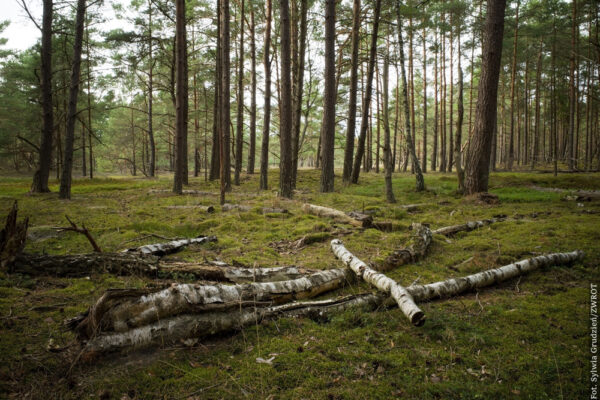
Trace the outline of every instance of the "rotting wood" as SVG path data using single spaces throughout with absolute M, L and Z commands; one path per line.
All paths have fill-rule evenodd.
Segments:
M 281 304 L 294 300 L 310 298 L 341 287 L 351 276 L 345 268 L 322 271 L 296 279 L 277 282 L 251 283 L 234 285 L 225 285 L 175 284 L 168 288 L 152 292 L 145 290 L 109 290 L 89 309 L 87 315 L 75 324 L 74 328 L 82 339 L 87 339 L 99 333 L 112 331 L 121 332 L 146 325 L 181 314 L 230 311 L 248 306 Z
M 402 248 L 394 250 L 384 261 L 381 265 L 378 265 L 378 269 L 384 271 L 409 263 L 415 262 L 424 257 L 428 249 L 432 242 L 432 232 L 428 226 L 420 223 L 413 223 L 411 226 L 412 232 L 409 242 Z
M 506 220 L 506 218 L 492 218 L 476 221 L 469 221 L 463 224 L 448 226 L 436 229 L 431 232 L 434 234 L 438 234 L 446 236 L 451 236 L 463 231 L 472 231 L 479 228 L 498 222 L 502 222 Z
M 162 256 L 174 253 L 179 251 L 191 244 L 202 244 L 212 242 L 216 242 L 217 240 L 216 236 L 200 236 L 196 238 L 176 240 L 164 243 L 160 243 L 145 245 L 139 247 L 126 249 L 121 252 L 126 253 L 139 253 L 145 255 L 149 255 Z
M 341 223 L 347 223 L 355 226 L 360 227 L 366 228 L 372 226 L 372 217 L 366 215 L 362 218 L 358 219 L 348 215 L 341 211 L 331 208 L 306 203 L 302 205 L 302 210 L 306 213 L 322 217 L 329 218 Z
M 339 239 L 334 239 L 331 243 L 331 247 L 335 255 L 359 277 L 374 286 L 381 291 L 391 296 L 397 303 L 400 309 L 411 322 L 414 326 L 421 326 L 425 321 L 425 315 L 415 303 L 409 292 L 404 288 L 388 277 L 374 270 L 347 250 Z
M 29 219 L 27 218 L 20 222 L 17 222 L 18 210 L 18 205 L 17 201 L 14 201 L 13 205 L 7 216 L 5 226 L 0 232 L 0 267 L 4 268 L 10 265 L 21 252 L 24 248 L 27 237 L 27 232 Z

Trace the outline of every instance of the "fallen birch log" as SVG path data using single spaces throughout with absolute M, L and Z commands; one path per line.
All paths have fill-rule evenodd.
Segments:
M 215 196 L 219 196 L 219 193 L 208 192 L 204 191 L 194 190 L 183 190 L 181 194 L 190 195 Z M 172 190 L 166 189 L 150 189 L 147 194 L 173 194 Z
M 330 218 L 338 222 L 351 224 L 352 225 L 365 228 L 372 226 L 372 217 L 365 215 L 358 219 L 352 217 L 341 211 L 331 208 L 304 203 L 302 207 L 302 210 L 307 213 L 321 217 Z
M 450 236 L 454 235 L 459 232 L 466 231 L 470 231 L 492 224 L 497 222 L 501 222 L 505 221 L 505 218 L 492 218 L 478 221 L 469 221 L 463 224 L 456 225 L 439 228 L 433 231 L 433 234 L 440 234 L 446 236 Z
M 165 276 L 170 277 L 183 274 L 190 275 L 199 280 L 205 280 L 236 283 L 253 282 L 273 282 L 296 279 L 319 272 L 316 270 L 293 266 L 286 266 L 266 268 L 258 268 L 231 266 L 225 263 L 222 265 L 214 265 L 183 263 L 166 263 L 159 265 L 158 272 L 158 277 Z
M 402 248 L 395 250 L 387 257 L 379 268 L 384 271 L 409 263 L 415 262 L 424 257 L 428 249 L 432 242 L 432 232 L 428 226 L 418 223 L 414 223 L 411 225 L 412 233 L 409 242 Z
M 425 318 L 424 314 L 415 303 L 409 292 L 393 280 L 383 274 L 379 273 L 371 268 L 347 250 L 339 239 L 335 239 L 331 241 L 331 247 L 335 255 L 359 277 L 374 286 L 381 291 L 391 296 L 396 302 L 401 310 L 411 322 L 414 326 L 421 326 L 425 322 Z
M 360 308 L 372 310 L 383 302 L 384 297 L 373 294 L 344 296 L 340 298 L 317 301 L 293 302 L 277 306 L 239 308 L 226 312 L 213 312 L 198 314 L 186 314 L 160 320 L 151 324 L 135 328 L 122 332 L 103 333 L 93 337 L 85 343 L 84 352 L 84 359 L 90 359 L 96 354 L 109 352 L 127 348 L 133 348 L 137 349 L 154 345 L 159 346 L 171 345 L 192 338 L 198 339 L 219 333 L 242 329 L 245 326 L 258 323 L 267 319 L 285 317 L 308 317 L 314 319 L 325 319 L 330 315 L 338 313 L 350 308 L 355 309 Z
M 385 305 L 393 306 L 397 303 L 382 293 L 368 293 L 318 301 L 292 302 L 276 306 L 238 308 L 224 312 L 216 312 L 185 314 L 166 318 L 150 324 L 130 329 L 123 332 L 100 332 L 85 342 L 84 355 L 88 358 L 96 354 L 128 348 L 141 348 L 151 346 L 163 346 L 177 343 L 188 338 L 200 338 L 224 332 L 240 329 L 247 325 L 254 324 L 266 319 L 282 317 L 308 317 L 314 319 L 326 319 L 330 316 L 349 309 L 359 309 L 372 310 Z M 495 269 L 459 278 L 423 285 L 412 285 L 405 289 L 417 301 L 428 301 L 438 298 L 452 296 L 483 287 L 530 272 L 541 267 L 571 263 L 581 259 L 584 255 L 579 250 L 569 253 L 557 253 L 536 257 Z
M 228 211 L 237 210 L 245 212 L 252 210 L 252 208 L 253 207 L 244 205 L 224 203 L 221 207 L 223 212 L 224 211 Z
M 166 289 L 152 292 L 145 290 L 109 290 L 89 309 L 87 314 L 76 324 L 75 329 L 82 338 L 89 338 L 100 332 L 116 331 L 121 332 L 182 314 L 192 314 L 218 311 L 223 312 L 246 306 L 280 304 L 294 300 L 310 298 L 341 287 L 349 277 L 346 269 L 333 269 L 320 272 L 296 279 L 277 282 L 253 283 L 233 285 L 221 285 L 175 284 Z
M 127 249 L 122 251 L 124 253 L 137 253 L 145 255 L 149 255 L 162 256 L 174 253 L 179 251 L 191 244 L 200 244 L 212 242 L 216 242 L 217 240 L 216 236 L 200 236 L 196 238 L 176 240 L 164 243 L 159 243 L 140 246 L 141 247 Z
M 494 269 L 488 270 L 460 278 L 454 278 L 434 283 L 423 285 L 411 285 L 406 289 L 416 301 L 426 301 L 438 298 L 444 298 L 456 295 L 465 292 L 489 286 L 530 272 L 543 267 L 568 264 L 583 259 L 584 255 L 582 251 L 577 250 L 572 252 L 564 253 L 555 253 L 534 257 Z

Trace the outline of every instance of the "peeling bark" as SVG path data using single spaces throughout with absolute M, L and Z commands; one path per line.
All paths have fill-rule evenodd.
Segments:
M 90 308 L 87 315 L 73 327 L 81 338 L 90 338 L 101 332 L 122 332 L 183 314 L 232 311 L 247 306 L 256 306 L 259 302 L 264 305 L 281 304 L 294 300 L 314 297 L 322 293 L 341 287 L 350 276 L 345 269 L 324 270 L 298 279 L 276 282 L 254 283 L 235 285 L 221 285 L 175 284 L 168 288 L 153 292 L 145 290 L 109 290 Z
M 408 243 L 402 248 L 395 250 L 388 256 L 380 267 L 379 270 L 385 271 L 408 263 L 415 262 L 424 257 L 432 241 L 432 232 L 428 226 L 418 223 L 413 223 L 411 227 L 412 231 L 411 237 Z
M 432 234 L 440 234 L 446 236 L 452 236 L 459 232 L 466 231 L 471 231 L 482 227 L 488 225 L 498 222 L 502 222 L 506 219 L 502 218 L 493 218 L 491 219 L 486 219 L 478 221 L 469 221 L 463 224 L 456 225 L 444 227 L 434 230 Z
M 406 315 L 413 325 L 420 326 L 425 322 L 425 318 L 424 314 L 415 303 L 409 292 L 404 288 L 388 277 L 375 271 L 351 253 L 345 248 L 340 240 L 334 239 L 331 243 L 332 250 L 337 257 L 352 270 L 355 274 L 381 291 L 391 296 L 397 303 L 402 312 Z

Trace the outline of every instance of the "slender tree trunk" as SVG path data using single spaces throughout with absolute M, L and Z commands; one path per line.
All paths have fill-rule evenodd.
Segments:
M 85 124 L 82 119 L 81 122 L 81 135 L 82 143 L 81 141 L 82 149 L 82 176 L 85 177 L 87 176 L 86 165 L 87 167 L 86 160 L 86 139 L 85 141 L 86 131 Z
M 151 177 L 155 177 L 156 163 L 156 148 L 153 127 L 153 66 L 154 68 L 153 49 L 152 24 L 152 0 L 148 0 L 148 12 L 149 18 L 148 22 L 149 26 L 148 35 L 148 53 L 149 64 L 148 83 L 148 138 L 150 147 L 149 162 L 149 171 L 148 175 Z
M 52 160 L 52 154 L 54 123 L 52 92 L 52 34 L 53 12 L 53 0 L 43 0 L 43 6 L 41 52 L 41 95 L 43 126 L 42 128 L 41 143 L 39 149 L 39 165 L 37 170 L 34 175 L 31 190 L 34 193 L 40 193 L 49 192 L 48 182 Z
M 360 19 L 360 13 L 361 9 L 360 0 L 354 0 L 353 5 L 352 45 L 351 54 L 350 81 L 349 96 L 348 115 L 343 171 L 343 182 L 350 182 L 352 171 L 352 161 L 354 149 L 357 101 L 358 81 L 358 65 L 359 43 Z
M 194 177 L 199 177 L 200 164 L 198 143 L 199 127 L 199 121 L 198 96 L 198 92 L 197 83 L 198 85 L 197 73 L 193 73 L 193 92 L 194 114 Z
M 244 136 L 243 129 L 244 94 L 244 83 L 243 85 L 244 70 L 244 0 L 240 0 L 239 44 L 238 73 L 237 108 L 235 148 L 235 158 L 234 181 L 234 185 L 240 185 L 240 175 L 242 168 L 243 136 Z
M 262 141 L 260 165 L 260 189 L 264 190 L 268 190 L 268 172 L 269 150 L 270 119 L 271 115 L 271 66 L 270 53 L 269 53 L 271 45 L 271 19 L 272 9 L 271 0 L 266 0 L 266 23 L 264 45 L 264 54 L 263 59 L 265 74 L 264 105 L 264 114 L 262 136 Z
M 336 95 L 335 83 L 336 79 L 335 72 L 335 6 L 336 0 L 326 0 L 325 9 L 325 81 L 324 104 L 324 111 L 322 135 L 322 166 L 320 192 L 332 192 L 334 189 L 334 150 L 335 128 L 335 109 Z
M 130 127 L 130 131 L 132 143 L 131 152 L 132 150 L 132 157 L 131 161 L 132 175 L 135 176 L 137 175 L 136 162 L 136 147 L 135 132 L 134 115 L 133 102 L 131 105 Z
M 570 62 L 570 81 L 569 104 L 569 128 L 567 150 L 567 164 L 570 171 L 574 170 L 574 157 L 575 153 L 574 148 L 576 107 L 577 97 L 577 92 L 575 78 L 576 62 L 576 58 L 575 54 L 576 50 L 577 34 L 577 0 L 572 0 L 572 12 Z
M 351 182 L 355 184 L 358 183 L 361 161 L 365 153 L 365 142 L 367 134 L 368 124 L 369 123 L 368 119 L 371 102 L 372 83 L 373 79 L 375 64 L 377 45 L 377 40 L 379 27 L 381 6 L 381 0 L 376 0 L 375 4 L 373 24 L 373 31 L 371 37 L 371 46 L 369 56 L 369 62 L 367 70 L 366 85 L 364 92 L 364 96 L 362 108 L 362 114 L 360 131 L 357 150 L 352 169 Z
M 454 152 L 453 129 L 454 103 L 454 59 L 454 48 L 453 31 L 454 27 L 453 24 L 454 14 L 451 10 L 450 17 L 450 32 L 449 36 L 450 52 L 450 96 L 449 119 L 449 140 L 448 163 L 448 172 L 452 171 Z
M 70 199 L 71 195 L 71 190 L 73 159 L 74 135 L 75 123 L 77 115 L 77 102 L 79 91 L 80 81 L 81 61 L 86 5 L 86 0 L 78 0 L 77 7 L 75 25 L 75 35 L 73 49 L 73 55 L 71 77 L 69 99 L 66 127 L 65 140 L 64 159 L 61 177 L 59 198 L 63 199 Z
M 514 161 L 514 135 L 515 113 L 515 84 L 517 68 L 516 66 L 517 50 L 518 45 L 519 11 L 520 1 L 517 1 L 516 15 L 515 20 L 515 32 L 513 46 L 511 73 L 511 90 L 510 95 L 511 99 L 510 114 L 510 128 L 509 147 L 507 163 L 506 167 L 509 171 L 512 170 Z
M 462 143 L 462 126 L 464 114 L 463 95 L 463 75 L 460 57 L 460 31 L 458 37 L 458 72 L 459 76 L 458 89 L 458 112 L 456 124 L 456 130 L 454 150 L 455 152 L 455 163 L 458 181 L 458 191 L 463 194 L 464 191 L 464 172 L 462 168 L 462 153 L 461 149 Z
M 293 159 L 292 152 L 292 98 L 291 75 L 291 67 L 290 63 L 291 57 L 290 19 L 289 12 L 289 0 L 280 0 L 280 18 L 281 40 L 280 44 L 281 50 L 281 103 L 280 126 L 280 196 L 286 198 L 292 198 L 293 183 L 292 180 Z
M 423 173 L 427 173 L 427 103 L 428 99 L 427 92 L 427 57 L 426 34 L 426 29 L 424 26 L 422 39 L 423 45 L 423 136 L 422 165 L 422 169 Z
M 302 106 L 304 75 L 307 29 L 307 20 L 308 4 L 307 0 L 300 0 L 300 31 L 298 40 L 293 42 L 299 47 L 296 67 L 294 69 L 294 85 L 292 118 L 292 151 L 293 163 L 292 176 L 293 174 L 292 182 L 294 189 L 296 186 L 298 163 L 298 159 L 301 145 L 300 140 L 300 134 Z
M 173 192 L 177 194 L 182 194 L 182 187 L 186 182 L 187 170 L 186 166 L 187 160 L 187 139 L 188 103 L 188 73 L 187 50 L 186 27 L 186 13 L 185 0 L 176 0 L 176 87 L 176 113 L 175 168 Z
M 211 156 L 211 163 L 209 179 L 212 181 L 218 179 L 220 176 L 221 158 L 221 133 L 220 124 L 221 114 L 220 110 L 221 102 L 220 98 L 221 94 L 221 71 L 222 67 L 221 58 L 221 20 L 220 16 L 221 10 L 221 0 L 217 0 L 216 10 L 217 18 L 217 33 L 216 56 L 215 81 L 215 87 L 213 107 L 213 128 Z
M 397 0 L 396 7 L 397 29 L 399 53 L 400 59 L 399 58 L 400 65 L 403 96 L 405 111 L 404 117 L 405 117 L 406 140 L 409 150 L 416 176 L 416 191 L 421 191 L 425 190 L 425 185 L 419 161 L 417 157 L 414 143 L 412 139 L 410 122 L 408 96 L 407 84 L 405 66 L 404 48 L 403 50 L 404 43 L 402 35 L 402 21 L 400 8 L 401 4 L 400 0 Z
M 524 110 L 523 137 L 522 150 L 519 157 L 520 163 L 524 165 L 528 163 L 529 137 L 529 76 L 529 59 L 527 57 L 525 67 L 524 92 L 524 100 L 523 104 Z
M 416 150 L 416 130 L 415 107 L 414 73 L 413 41 L 414 33 L 412 16 L 412 12 L 409 16 L 409 21 L 408 34 L 409 38 L 408 65 L 408 77 L 410 105 L 411 130 L 410 132 L 411 138 Z M 414 173 L 415 171 L 415 167 L 414 165 L 415 159 L 413 158 L 411 162 L 411 172 Z M 412 7 L 411 3 L 408 5 Z
M 390 145 L 389 107 L 388 103 L 389 89 L 389 41 L 388 43 L 387 51 L 384 58 L 383 75 L 383 114 L 384 136 L 384 165 L 385 187 L 386 199 L 388 203 L 394 203 L 396 202 L 392 186 L 392 163 L 393 163 Z
M 230 23 L 229 0 L 221 0 L 220 4 L 221 8 L 220 16 L 221 20 L 221 29 L 220 33 L 221 47 L 220 57 L 221 65 L 220 97 L 220 125 L 219 129 L 221 133 L 220 148 L 220 158 L 221 162 L 220 171 L 221 191 L 220 202 L 224 205 L 225 197 L 225 192 L 231 191 L 230 160 L 230 151 L 231 147 L 230 138 L 230 42 Z
M 381 108 L 381 89 L 379 69 L 378 64 L 376 67 L 376 111 L 377 115 L 376 120 L 376 153 L 375 169 L 376 173 L 379 173 L 380 155 L 380 128 L 382 115 Z
M 247 174 L 254 174 L 256 146 L 256 108 L 257 110 L 256 101 L 257 82 L 256 63 L 256 51 L 255 30 L 254 7 L 251 2 L 250 21 L 251 49 L 251 96 L 250 119 L 250 132 L 248 156 Z
M 440 172 L 446 172 L 447 164 L 447 128 L 447 108 L 446 110 L 447 102 L 446 68 L 446 47 L 445 34 L 442 29 L 440 38 L 442 50 L 440 74 L 440 94 L 441 124 L 440 129 L 441 129 L 440 152 Z M 443 22 L 445 22 L 445 14 L 443 14 Z
M 436 48 L 434 56 L 434 122 L 433 126 L 434 130 L 433 139 L 433 147 L 432 152 L 431 167 L 432 171 L 436 171 L 437 167 L 438 139 L 439 133 L 438 127 L 439 123 L 439 114 L 438 110 L 439 106 L 438 101 L 438 56 L 439 50 Z M 436 44 L 438 41 L 437 27 L 436 29 L 435 37 L 436 39 Z
M 473 135 L 469 145 L 465 165 L 465 193 L 469 194 L 488 191 L 489 163 L 494 130 L 496 122 L 498 82 L 500 69 L 506 0 L 487 0 L 487 11 L 482 49 L 482 66 L 475 117 Z

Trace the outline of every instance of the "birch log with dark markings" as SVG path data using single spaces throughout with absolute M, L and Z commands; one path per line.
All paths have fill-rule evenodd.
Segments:
M 81 338 L 89 338 L 102 331 L 106 332 L 113 331 L 120 332 L 154 323 L 163 319 L 183 314 L 231 310 L 245 306 L 256 305 L 256 302 L 266 304 L 281 304 L 294 300 L 314 297 L 319 294 L 339 288 L 351 277 L 346 269 L 325 270 L 298 279 L 276 282 L 254 283 L 231 285 L 221 285 L 175 284 L 168 288 L 150 293 L 146 291 L 114 290 L 106 292 L 90 309 L 86 317 L 81 320 L 75 328 Z
M 202 244 L 212 242 L 216 242 L 217 240 L 216 236 L 200 236 L 196 238 L 176 240 L 164 243 L 159 243 L 146 245 L 135 248 L 126 249 L 121 252 L 126 253 L 139 253 L 145 255 L 149 255 L 162 256 L 174 253 L 179 251 L 191 244 Z
M 219 333 L 240 329 L 248 325 L 257 323 L 263 320 L 282 317 L 307 317 L 324 321 L 330 316 L 348 309 L 357 309 L 372 310 L 382 306 L 393 306 L 398 303 L 383 293 L 367 293 L 318 301 L 292 302 L 276 306 L 256 307 L 244 307 L 238 302 L 233 309 L 225 309 L 203 313 L 190 313 L 167 317 L 149 324 L 119 332 L 103 332 L 96 328 L 91 331 L 97 334 L 85 342 L 84 355 L 87 359 L 96 354 L 128 348 L 171 345 L 188 338 L 200 338 Z M 580 250 L 569 253 L 555 253 L 520 261 L 509 265 L 460 278 L 443 281 L 425 285 L 413 285 L 406 288 L 406 292 L 415 300 L 424 301 L 461 294 L 470 290 L 477 289 L 530 272 L 538 268 L 554 265 L 567 264 L 582 259 L 583 254 Z M 114 300 L 133 295 L 149 294 L 147 291 L 120 291 L 106 295 Z M 81 323 L 83 317 L 77 317 L 68 322 L 72 328 Z M 100 307 L 87 314 L 105 312 L 109 309 Z
M 413 223 L 411 227 L 412 231 L 411 237 L 408 243 L 402 248 L 395 250 L 385 259 L 383 263 L 378 269 L 385 271 L 408 263 L 415 262 L 424 257 L 432 241 L 432 232 L 428 226 L 418 223 Z
M 454 235 L 459 232 L 466 231 L 470 231 L 498 222 L 502 222 L 506 220 L 503 218 L 493 218 L 477 221 L 469 221 L 463 224 L 448 226 L 437 229 L 433 231 L 433 234 L 440 234 L 446 236 L 450 236 Z
M 335 255 L 345 264 L 358 276 L 384 293 L 389 294 L 397 303 L 402 312 L 406 315 L 413 325 L 420 326 L 425 322 L 425 318 L 424 314 L 415 303 L 409 292 L 404 288 L 388 277 L 375 271 L 351 253 L 345 248 L 340 240 L 334 239 L 331 243 L 331 247 Z
M 363 216 L 359 219 L 353 217 L 341 211 L 331 208 L 304 203 L 301 209 L 306 213 L 322 217 L 334 219 L 336 221 L 342 223 L 347 223 L 358 227 L 362 227 L 366 228 L 372 226 L 372 218 L 369 216 Z

